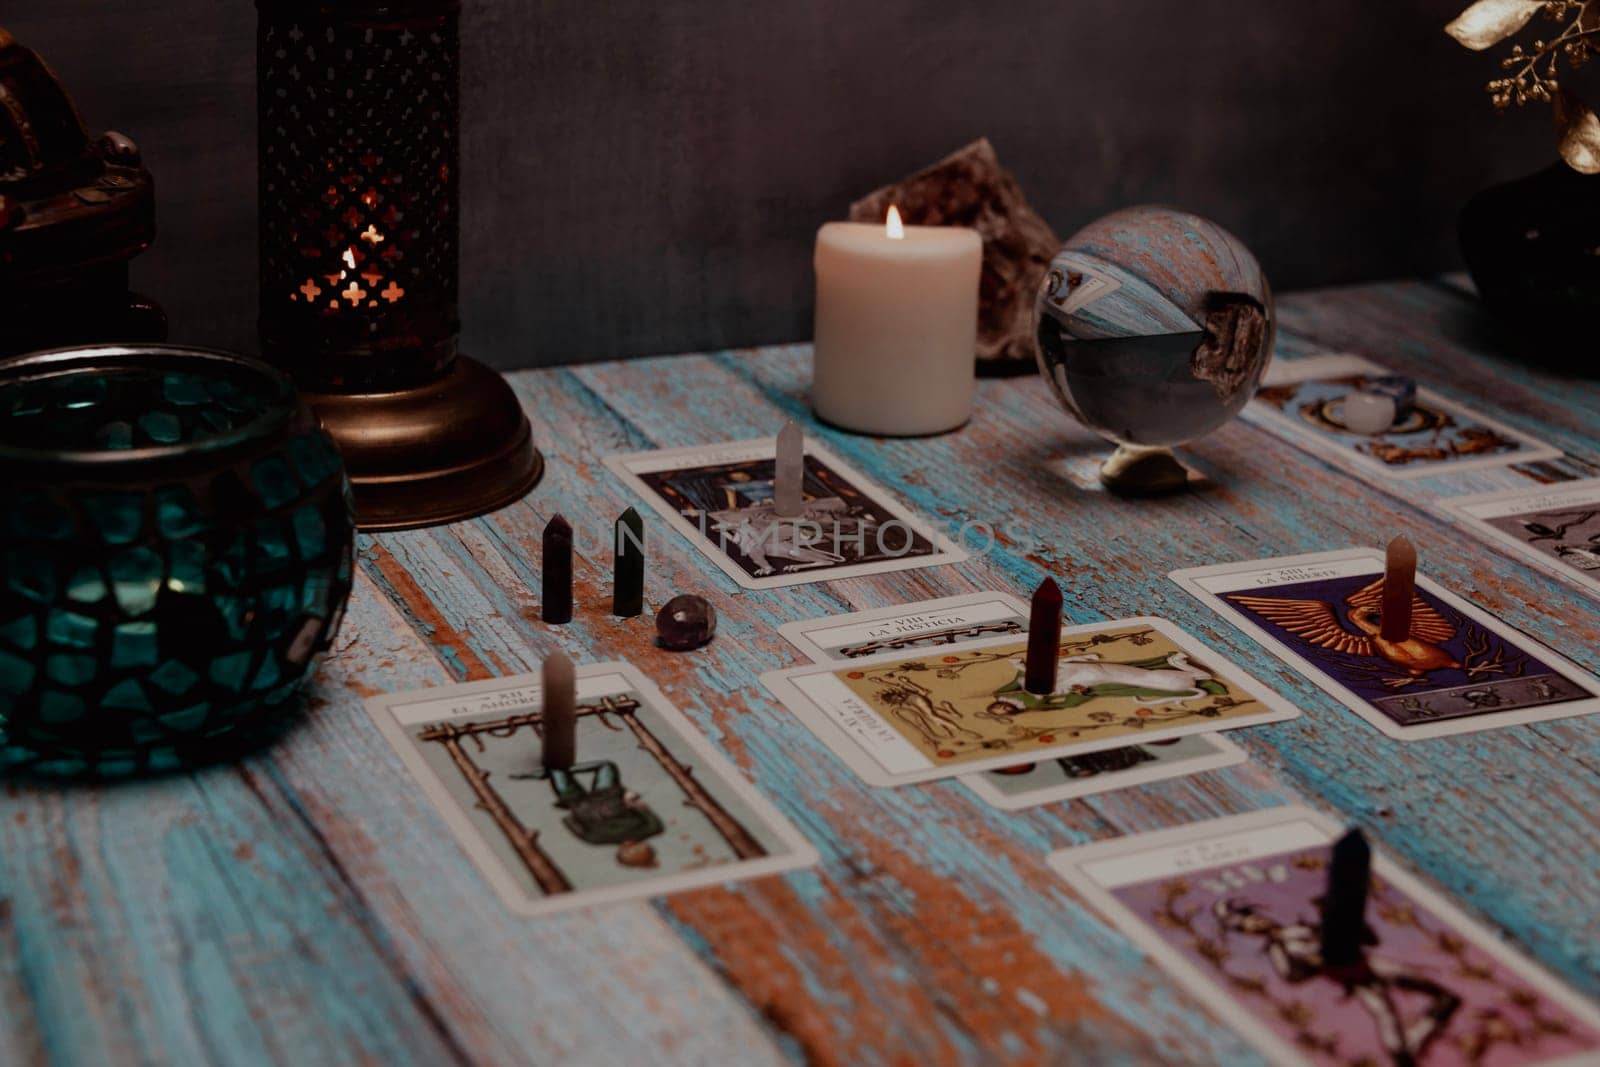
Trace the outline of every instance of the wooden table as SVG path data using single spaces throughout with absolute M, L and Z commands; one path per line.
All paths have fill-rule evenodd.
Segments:
M 974 423 L 944 438 L 888 442 L 818 431 L 832 448 L 947 526 L 1019 517 L 1031 534 L 959 566 L 744 594 L 658 523 L 646 595 L 654 607 L 681 590 L 710 594 L 722 618 L 722 635 L 703 653 L 670 654 L 652 647 L 652 615 L 622 622 L 608 616 L 609 545 L 579 545 L 577 621 L 561 629 L 537 621 L 538 532 L 558 509 L 583 530 L 607 525 L 630 498 L 600 462 L 612 452 L 768 435 L 787 417 L 807 420 L 808 352 L 799 346 L 515 374 L 550 467 L 544 483 L 522 504 L 453 528 L 360 538 L 357 588 L 341 642 L 317 674 L 310 719 L 281 744 L 240 764 L 157 781 L 101 787 L 10 785 L 0 823 L 0 1062 L 554 1063 L 725 1062 L 1260 1062 L 1259 1058 L 1060 885 L 1043 861 L 1050 849 L 1298 800 L 1361 822 L 1388 848 L 1585 993 L 1600 997 L 1600 718 L 1569 720 L 1412 744 L 1389 742 L 1166 580 L 1172 567 L 1415 538 L 1431 573 L 1592 669 L 1600 668 L 1597 605 L 1404 501 L 1339 472 L 1239 421 L 1186 451 L 1212 487 L 1174 499 L 1133 504 L 1106 497 L 1093 481 L 1101 446 L 1065 418 L 1038 377 L 983 382 Z M 1159 612 L 1230 652 L 1306 710 L 1296 721 L 1235 734 L 1252 761 L 1236 768 L 1010 815 L 991 809 L 954 782 L 882 791 L 863 786 L 756 682 L 758 674 L 799 660 L 775 630 L 782 621 L 995 587 L 1025 594 L 1048 572 L 1062 581 L 1072 621 Z M 558 646 L 580 661 L 634 660 L 821 850 L 821 867 L 789 876 L 529 921 L 509 915 L 462 853 L 360 706 L 369 694 L 531 671 Z M 1488 354 L 1481 312 L 1461 290 L 1417 281 L 1301 294 L 1282 300 L 1283 352 L 1355 348 L 1579 454 L 1597 451 L 1600 385 L 1551 379 Z

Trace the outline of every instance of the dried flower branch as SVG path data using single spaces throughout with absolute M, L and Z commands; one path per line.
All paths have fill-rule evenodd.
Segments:
M 1506 75 L 1487 82 L 1486 88 L 1497 111 L 1534 102 L 1552 104 L 1558 132 L 1558 146 L 1563 159 L 1576 170 L 1586 174 L 1600 173 L 1600 118 L 1562 83 L 1562 66 L 1572 71 L 1584 66 L 1600 47 L 1600 0 L 1477 0 L 1445 28 L 1446 32 L 1465 47 L 1477 51 L 1488 50 L 1523 32 L 1538 16 L 1561 27 L 1553 38 L 1537 37 L 1528 45 L 1516 42 L 1499 64 Z

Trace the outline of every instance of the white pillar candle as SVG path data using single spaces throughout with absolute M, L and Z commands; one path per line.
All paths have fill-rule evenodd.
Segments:
M 962 227 L 902 226 L 893 207 L 887 225 L 827 222 L 819 231 L 815 247 L 816 297 L 813 407 L 820 418 L 844 429 L 880 435 L 907 436 L 932 434 L 954 429 L 970 419 L 975 389 L 976 337 L 982 242 L 976 230 Z

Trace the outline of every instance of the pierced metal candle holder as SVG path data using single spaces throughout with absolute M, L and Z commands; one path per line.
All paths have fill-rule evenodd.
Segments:
M 449 522 L 492 510 L 524 496 L 542 475 L 543 461 L 532 442 L 530 426 L 509 386 L 493 370 L 459 355 L 459 0 L 257 0 L 260 215 L 260 335 L 265 357 L 289 371 L 344 453 L 355 495 L 358 525 L 366 529 L 393 529 Z

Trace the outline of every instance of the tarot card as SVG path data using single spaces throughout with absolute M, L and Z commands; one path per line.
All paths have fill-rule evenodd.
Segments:
M 1321 956 L 1321 918 L 1331 847 L 1339 828 L 1308 808 L 1284 807 L 1054 852 L 1049 862 L 1083 897 L 1179 982 L 1257 1046 L 1271 1063 L 1338 1067 L 1386 1064 L 1409 1067 L 1512 1067 L 1592 1064 L 1600 1060 L 1600 1011 L 1383 855 L 1375 855 L 1367 909 L 1368 932 L 1358 966 L 1333 975 Z
M 1045 305 L 1047 310 L 1059 309 L 1063 314 L 1072 314 L 1122 288 L 1121 281 L 1107 274 L 1095 274 L 1085 270 L 1063 270 L 1060 279 L 1052 277 L 1050 289 L 1052 295 Z
M 1578 715 L 1600 710 L 1600 683 L 1564 657 L 1418 575 L 1411 638 L 1398 644 L 1381 640 L 1380 617 L 1384 555 L 1374 549 L 1358 549 L 1174 571 L 1171 578 L 1387 735 L 1408 741 Z
M 994 592 L 935 599 L 880 609 L 787 623 L 779 627 L 779 633 L 815 663 L 851 660 L 874 654 L 935 646 L 949 646 L 989 637 L 1024 634 L 1027 629 L 1030 607 L 1012 595 Z
M 1534 565 L 1593 594 L 1600 593 L 1600 478 L 1532 489 L 1450 498 L 1440 502 L 1441 509 L 1458 522 Z
M 987 803 L 1005 810 L 1017 810 L 1097 794 L 1239 764 L 1248 760 L 1245 750 L 1216 734 L 1198 734 L 1029 763 L 961 777 L 962 783 Z
M 1249 416 L 1275 427 L 1311 451 L 1340 464 L 1391 479 L 1420 478 L 1445 472 L 1558 459 L 1562 451 L 1419 387 L 1413 411 L 1384 434 L 1368 435 L 1346 429 L 1343 417 L 1344 400 L 1369 380 L 1391 372 L 1363 358 L 1350 355 L 1328 355 L 1275 363 L 1247 411 Z
M 779 631 L 814 662 L 823 663 L 857 659 L 879 653 L 931 647 L 948 648 L 989 637 L 1027 633 L 1030 606 L 1004 593 L 977 593 L 831 617 L 787 623 Z M 988 803 L 1006 810 L 1016 810 L 1228 766 L 1247 760 L 1245 751 L 1215 735 L 1190 736 L 1019 765 L 961 777 L 960 781 Z
M 1538 461 L 1512 466 L 1511 470 L 1521 478 L 1542 485 L 1547 485 L 1600 478 L 1600 466 L 1578 455 L 1567 453 L 1556 459 Z
M 858 775 L 872 786 L 900 785 L 1203 733 L 1292 718 L 1299 712 L 1224 659 L 1163 619 L 1137 618 L 1064 629 L 1055 693 L 1038 697 L 1023 688 L 1026 638 L 995 637 L 952 647 L 882 653 L 846 663 L 829 663 L 769 673 L 762 682 Z
M 886 493 L 813 440 L 806 440 L 803 516 L 793 519 L 777 517 L 772 510 L 776 439 L 770 438 L 719 445 L 610 456 L 606 465 L 645 497 L 652 507 L 742 587 L 762 589 L 958 562 L 967 558 L 965 551 L 918 519 Z
M 541 680 L 534 674 L 369 699 L 368 710 L 474 863 L 514 912 L 531 915 L 724 883 L 813 865 L 818 855 L 801 834 L 724 759 L 635 667 L 616 661 L 578 669 L 577 761 L 569 771 L 546 772 L 539 761 Z

